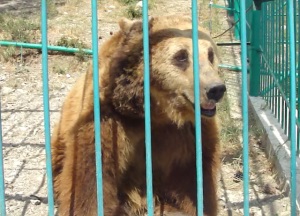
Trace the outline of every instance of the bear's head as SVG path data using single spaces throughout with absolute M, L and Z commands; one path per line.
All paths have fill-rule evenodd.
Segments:
M 152 122 L 160 124 L 173 122 L 180 126 L 187 122 L 194 122 L 194 100 L 193 61 L 192 32 L 191 19 L 186 17 L 172 16 L 166 17 L 157 17 L 149 19 L 150 63 L 150 82 L 151 112 Z M 110 44 L 114 44 L 115 46 L 109 55 L 109 64 L 104 62 L 106 68 L 100 70 L 103 77 L 101 82 L 102 92 L 106 101 L 110 100 L 113 109 L 122 115 L 134 118 L 144 118 L 144 102 L 143 83 L 144 79 L 143 62 L 143 41 L 142 20 L 137 20 L 131 21 L 123 18 L 119 23 L 120 31 L 115 34 L 112 39 L 105 44 L 101 51 L 104 56 L 106 51 L 111 48 Z M 201 28 L 198 29 L 200 85 L 200 96 L 201 116 L 210 118 L 214 116 L 216 112 L 216 103 L 222 98 L 226 88 L 218 73 L 218 66 L 219 58 L 217 52 L 217 47 L 208 34 Z M 100 56 L 100 66 L 101 64 L 101 54 Z

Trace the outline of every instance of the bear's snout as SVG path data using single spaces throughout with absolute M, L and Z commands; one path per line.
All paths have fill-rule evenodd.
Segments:
M 222 98 L 226 90 L 226 86 L 222 83 L 215 83 L 211 85 L 206 89 L 207 98 L 210 100 L 213 100 L 217 102 Z

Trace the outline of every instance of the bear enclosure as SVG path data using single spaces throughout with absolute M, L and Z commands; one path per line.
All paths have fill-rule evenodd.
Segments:
M 251 215 L 250 209 L 249 184 L 249 117 L 248 102 L 257 114 L 258 121 L 269 117 L 264 114 L 267 109 L 270 113 L 269 118 L 274 117 L 277 124 L 269 124 L 264 130 L 267 135 L 278 133 L 287 136 L 274 147 L 271 142 L 278 142 L 270 138 L 270 144 L 265 147 L 269 157 L 275 163 L 281 183 L 287 186 L 286 192 L 290 197 L 289 211 L 288 215 L 294 216 L 299 215 L 300 187 L 299 161 L 300 127 L 300 79 L 299 75 L 300 55 L 300 0 L 281 1 L 259 0 L 227 0 L 223 6 L 221 1 L 211 1 L 205 6 L 199 5 L 209 10 L 218 10 L 227 11 L 227 15 L 231 21 L 229 30 L 233 29 L 235 40 L 230 42 L 219 41 L 217 45 L 224 47 L 241 46 L 241 61 L 239 66 L 220 64 L 220 68 L 238 71 L 241 76 L 241 91 L 242 117 L 243 121 L 242 128 L 242 146 L 243 150 L 241 179 L 243 180 L 243 215 Z M 52 174 L 51 169 L 50 122 L 48 65 L 49 51 L 60 51 L 68 53 L 82 53 L 93 56 L 93 67 L 94 89 L 99 89 L 98 61 L 98 45 L 99 41 L 98 28 L 101 24 L 98 17 L 97 9 L 103 1 L 91 0 L 92 18 L 92 49 L 62 45 L 49 45 L 47 10 L 49 15 L 49 1 L 41 0 L 41 43 L 31 43 L 27 41 L 17 41 L 0 39 L 0 48 L 15 47 L 22 49 L 41 49 L 42 61 L 42 66 L 41 70 L 43 83 L 43 105 L 45 137 L 45 145 L 41 144 L 42 150 L 46 149 L 46 166 L 48 195 L 44 202 L 48 205 L 48 215 L 52 216 L 55 212 L 53 196 Z M 143 0 L 142 11 L 144 36 L 143 40 L 144 48 L 144 62 L 145 132 L 147 196 L 148 216 L 153 216 L 151 144 L 150 87 L 149 78 L 150 74 L 149 61 L 148 14 L 148 0 Z M 197 176 L 197 215 L 203 215 L 202 161 L 201 142 L 201 117 L 199 91 L 199 79 L 198 56 L 193 55 L 195 101 L 195 120 Z M 99 92 L 94 90 L 95 120 L 95 139 L 97 176 L 98 216 L 103 215 L 102 172 L 101 161 L 100 113 Z M 1 118 L 5 113 L 0 103 L 0 215 L 4 216 L 7 214 L 6 201 L 13 199 L 5 193 L 5 177 L 8 173 L 4 172 L 3 163 L 5 158 L 1 150 L 8 147 L 10 142 L 3 139 L 2 123 L 9 117 Z M 193 23 L 193 51 L 198 54 L 198 34 L 197 27 L 199 22 L 197 18 L 201 14 L 197 0 L 192 0 L 191 11 Z M 254 107 L 260 97 L 266 102 L 257 109 Z M 283 156 L 288 162 L 283 163 Z M 283 149 L 285 155 L 280 155 Z M 210 31 L 213 27 L 209 24 Z M 11 128 L 4 133 L 9 133 Z M 39 215 L 38 211 L 35 215 Z M 277 212 L 279 216 L 281 212 Z

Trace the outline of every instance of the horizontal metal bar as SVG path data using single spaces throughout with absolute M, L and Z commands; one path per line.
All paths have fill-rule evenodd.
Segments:
M 274 41 L 274 43 L 278 43 L 281 44 L 279 43 L 285 44 L 290 42 L 288 41 Z M 296 41 L 296 43 L 299 43 L 299 41 Z
M 12 46 L 25 48 L 32 49 L 41 49 L 42 47 L 42 45 L 40 44 L 28 43 L 19 42 L 5 41 L 0 41 L 0 46 Z M 56 46 L 48 46 L 48 50 L 55 51 L 65 52 L 72 53 L 83 52 L 87 54 L 92 54 L 92 50 L 88 49 L 69 48 L 68 47 Z M 231 70 L 236 71 L 240 71 L 242 67 L 238 66 L 234 66 L 230 65 L 220 64 L 219 67 L 222 68 Z M 240 45 L 240 43 L 238 42 L 233 42 L 232 45 Z M 225 46 L 226 43 L 219 43 L 219 46 Z M 232 42 L 228 42 L 228 44 L 230 43 Z
M 217 42 L 216 45 L 219 46 L 236 46 L 241 45 L 241 42 Z M 251 45 L 251 43 L 249 42 L 247 42 L 247 45 Z
M 241 66 L 229 65 L 223 64 L 219 64 L 219 68 L 228 69 L 228 70 L 237 71 L 241 71 L 242 70 Z
M 237 12 L 237 13 L 239 12 L 234 9 L 230 8 L 215 4 L 210 4 L 211 7 L 218 8 L 230 11 Z
M 25 48 L 32 49 L 42 49 L 42 45 L 41 44 L 27 43 L 22 42 L 4 41 L 0 41 L 0 46 L 12 46 Z M 65 52 L 70 53 L 74 53 L 83 52 L 87 54 L 92 54 L 92 50 L 88 49 L 84 49 L 74 48 L 59 46 L 54 46 L 48 45 L 48 50 L 55 51 Z

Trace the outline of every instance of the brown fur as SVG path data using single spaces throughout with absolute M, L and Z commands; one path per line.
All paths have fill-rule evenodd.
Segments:
M 173 212 L 180 212 L 186 215 L 196 215 L 196 181 L 195 158 L 194 111 L 191 23 L 189 18 L 165 17 L 157 17 L 149 20 L 150 44 L 151 83 L 152 151 L 154 198 L 155 202 L 155 214 L 161 215 Z M 102 47 L 100 51 L 100 68 L 101 138 L 103 174 L 104 212 L 105 216 L 129 216 L 142 215 L 146 214 L 145 169 L 143 86 L 143 65 L 142 28 L 141 21 L 130 21 L 125 19 L 120 21 L 120 31 L 113 35 Z M 54 131 L 52 138 L 52 157 L 54 181 L 55 198 L 58 205 L 58 212 L 60 216 L 74 215 L 79 216 L 95 216 L 97 211 L 96 198 L 95 159 L 94 138 L 94 121 L 92 71 L 91 69 L 80 78 L 68 95 L 63 106 L 60 120 Z M 202 117 L 203 165 L 204 187 L 204 210 L 207 215 L 213 216 L 217 215 L 216 178 L 219 166 L 219 148 L 218 130 L 215 117 Z M 218 59 L 215 45 L 205 31 L 199 27 L 199 48 L 201 95 L 201 104 L 210 103 L 205 94 L 206 87 L 212 83 L 221 82 L 217 71 Z

